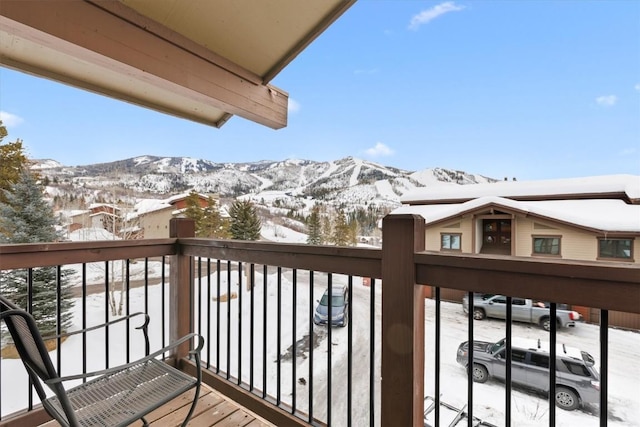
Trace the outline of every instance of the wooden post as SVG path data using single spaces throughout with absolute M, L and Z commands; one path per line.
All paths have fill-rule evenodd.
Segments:
M 183 255 L 181 249 L 178 248 L 177 254 L 171 257 L 170 261 L 169 310 L 169 342 L 173 342 L 182 337 L 192 332 L 192 282 L 190 268 L 190 257 Z M 170 238 L 183 238 L 195 236 L 195 224 L 194 220 L 186 218 L 174 218 L 170 220 Z M 178 360 L 187 356 L 189 349 L 189 343 L 187 342 L 177 348 L 170 356 Z
M 425 247 L 424 219 L 416 215 L 387 215 L 383 220 L 382 275 L 382 348 L 381 413 L 382 427 L 403 426 L 423 427 L 424 390 L 424 286 L 416 286 L 415 267 L 413 257 L 414 251 L 423 251 Z

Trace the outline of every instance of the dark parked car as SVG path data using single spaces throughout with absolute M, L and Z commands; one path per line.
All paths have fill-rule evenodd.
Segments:
M 558 407 L 567 410 L 574 410 L 581 404 L 599 404 L 600 392 L 600 386 L 599 375 L 594 366 L 596 361 L 589 353 L 559 343 L 556 349 L 556 375 L 555 402 Z M 511 348 L 512 357 L 511 372 L 512 383 L 540 392 L 549 393 L 549 343 L 533 340 L 522 339 L 513 337 Z M 473 341 L 474 350 L 472 375 L 475 382 L 484 383 L 491 377 L 504 380 L 506 376 L 506 339 L 494 343 L 482 341 Z M 459 345 L 457 352 L 457 362 L 468 368 L 468 342 L 464 342 Z
M 331 312 L 330 321 L 331 325 L 339 326 L 343 327 L 347 325 L 348 321 L 348 308 L 349 302 L 348 297 L 347 286 L 339 285 L 334 285 L 331 289 Z M 329 323 L 329 288 L 324 293 L 316 308 L 313 322 L 320 325 Z

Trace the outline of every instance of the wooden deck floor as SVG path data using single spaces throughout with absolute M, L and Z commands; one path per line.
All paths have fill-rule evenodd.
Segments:
M 188 425 L 195 427 L 275 427 L 268 422 L 243 408 L 233 401 L 203 384 L 198 402 L 193 415 Z M 146 417 L 152 427 L 169 427 L 178 426 L 183 422 L 193 397 L 194 392 L 190 391 L 177 398 L 153 412 Z M 54 427 L 59 426 L 58 422 L 50 421 L 40 427 Z M 141 421 L 133 424 L 133 426 L 142 426 Z

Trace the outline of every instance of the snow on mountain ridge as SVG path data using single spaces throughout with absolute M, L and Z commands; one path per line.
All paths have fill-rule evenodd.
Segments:
M 59 168 L 63 167 L 63 165 L 57 161 L 50 159 L 41 159 L 43 160 L 38 160 L 34 161 L 34 163 L 31 167 L 31 169 L 36 170 L 48 169 Z
M 425 186 L 492 182 L 492 179 L 459 171 L 437 168 L 411 172 L 352 157 L 323 162 L 297 159 L 235 163 L 216 163 L 208 160 L 186 157 L 139 156 L 134 158 L 108 163 L 72 167 L 56 166 L 52 168 L 41 167 L 43 172 L 51 178 L 57 177 L 59 182 L 71 185 L 90 199 L 98 194 L 115 188 L 144 197 L 179 193 L 192 190 L 202 193 L 215 193 L 223 197 L 237 197 L 242 195 L 258 201 L 262 199 L 279 199 L 283 205 L 297 205 L 295 198 L 339 205 L 380 205 L 394 207 L 400 206 L 400 197 L 408 191 Z M 36 165 L 53 164 L 40 161 Z

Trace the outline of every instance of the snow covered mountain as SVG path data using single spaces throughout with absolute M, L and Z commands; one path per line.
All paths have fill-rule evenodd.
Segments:
M 497 180 L 460 171 L 437 168 L 413 172 L 350 157 L 328 162 L 292 159 L 281 161 L 265 161 L 242 163 L 216 163 L 208 160 L 182 157 L 141 156 L 115 162 L 69 167 L 52 160 L 35 161 L 34 167 L 57 186 L 80 192 L 83 197 L 92 199 L 102 191 L 131 194 L 137 197 L 154 197 L 193 190 L 203 193 L 216 193 L 223 197 L 245 196 L 257 200 L 280 198 L 316 200 L 338 205 L 364 205 L 373 204 L 392 207 L 398 206 L 400 197 L 414 188 L 434 185 L 483 183 Z

